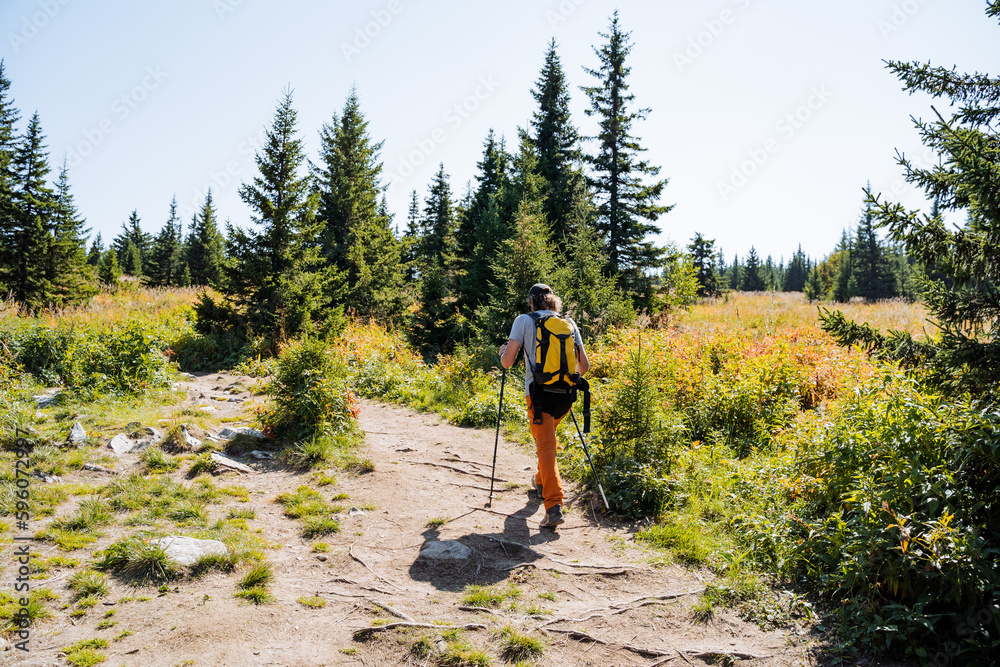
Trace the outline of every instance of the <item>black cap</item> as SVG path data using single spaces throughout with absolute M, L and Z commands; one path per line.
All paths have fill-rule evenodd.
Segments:
M 544 294 L 552 294 L 552 289 L 548 285 L 539 283 L 532 286 L 529 290 L 528 295 L 529 297 Z

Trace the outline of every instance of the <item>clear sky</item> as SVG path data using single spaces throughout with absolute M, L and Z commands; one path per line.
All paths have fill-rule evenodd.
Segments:
M 634 128 L 651 161 L 670 180 L 661 203 L 677 206 L 660 220 L 661 240 L 686 244 L 696 231 L 716 240 L 729 258 L 754 246 L 762 256 L 787 257 L 799 243 L 809 255 L 824 256 L 859 215 L 865 182 L 914 208 L 927 205 L 902 179 L 894 154 L 898 148 L 923 166 L 931 163 L 909 117 L 933 118 L 930 98 L 905 94 L 882 60 L 917 60 L 1000 75 L 1000 27 L 985 15 L 985 0 L 843 0 L 836 2 L 777 0 L 635 0 L 618 3 L 594 0 L 433 1 L 173 0 L 167 3 L 126 0 L 4 0 L 0 5 L 0 50 L 23 123 L 38 110 L 55 169 L 67 156 L 71 183 L 81 213 L 107 243 L 135 208 L 146 231 L 155 233 L 164 223 L 174 193 L 187 220 L 212 186 L 221 219 L 246 226 L 250 214 L 238 196 L 239 183 L 256 175 L 252 156 L 285 88 L 291 86 L 309 156 L 316 160 L 319 134 L 355 85 L 374 140 L 382 140 L 390 208 L 403 228 L 411 189 L 423 198 L 439 162 L 443 162 L 457 196 L 475 176 L 485 134 L 492 128 L 516 147 L 517 128 L 526 126 L 535 105 L 530 92 L 539 75 L 548 41 L 554 37 L 572 90 L 573 121 L 584 135 L 596 131 L 579 86 L 593 82 L 582 68 L 599 66 L 593 50 L 616 8 L 633 41 L 631 91 L 651 115 Z

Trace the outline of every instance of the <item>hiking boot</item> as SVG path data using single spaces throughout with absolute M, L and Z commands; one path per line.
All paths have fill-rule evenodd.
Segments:
M 540 527 L 549 527 L 553 528 L 564 523 L 564 519 L 560 504 L 556 505 L 549 509 L 544 520 L 539 523 Z
M 531 486 L 534 490 L 539 498 L 544 498 L 543 494 L 542 485 L 536 481 L 537 478 L 534 474 L 531 479 Z

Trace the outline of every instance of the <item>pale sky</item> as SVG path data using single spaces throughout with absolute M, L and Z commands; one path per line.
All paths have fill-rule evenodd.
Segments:
M 548 41 L 554 36 L 570 84 L 575 125 L 583 135 L 595 134 L 595 121 L 582 113 L 588 102 L 578 87 L 594 81 L 582 68 L 599 66 L 594 52 L 615 8 L 633 40 L 631 91 L 651 114 L 634 128 L 651 161 L 670 181 L 660 202 L 677 207 L 659 220 L 660 240 L 687 244 L 696 231 L 716 240 L 729 258 L 755 245 L 760 256 L 788 257 L 799 243 L 810 256 L 824 256 L 859 215 L 865 182 L 914 208 L 926 204 L 903 180 L 894 155 L 898 148 L 923 166 L 935 161 L 921 145 L 909 117 L 933 118 L 929 97 L 905 95 L 882 59 L 917 60 L 1000 75 L 1000 25 L 985 15 L 985 0 L 844 0 L 837 2 L 774 0 L 651 1 L 511 0 L 505 2 L 390 0 L 339 2 L 244 0 L 175 0 L 169 3 L 110 0 L 2 0 L 0 50 L 23 126 L 37 109 L 56 172 L 65 155 L 71 167 L 70 181 L 81 213 L 107 243 L 136 208 L 146 231 L 156 233 L 165 221 L 175 192 L 186 223 L 211 185 L 221 220 L 246 226 L 250 213 L 238 197 L 239 184 L 257 174 L 252 158 L 285 87 L 291 86 L 308 155 L 316 161 L 320 126 L 339 111 L 354 84 L 374 140 L 382 140 L 389 205 L 402 229 L 411 189 L 423 197 L 441 161 L 458 196 L 474 178 L 484 139 L 491 127 L 515 148 L 517 128 L 526 126 L 535 106 L 530 91 L 541 70 Z

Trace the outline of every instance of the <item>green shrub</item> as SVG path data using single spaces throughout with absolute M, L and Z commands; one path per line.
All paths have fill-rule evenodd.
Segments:
M 996 653 L 1000 646 L 1000 467 L 1000 410 L 991 403 L 947 399 L 920 391 L 913 383 L 900 382 L 894 386 L 873 388 L 859 393 L 827 429 L 803 466 L 811 484 L 804 491 L 807 498 L 797 520 L 796 547 L 789 571 L 814 583 L 836 605 L 841 631 L 852 646 L 925 658 L 939 652 L 969 665 Z
M 283 351 L 277 362 L 273 381 L 268 386 L 268 392 L 273 401 L 273 410 L 266 418 L 266 422 L 276 435 L 296 440 L 308 439 L 328 428 L 334 433 L 356 433 L 356 409 L 350 389 L 348 369 L 324 342 L 312 339 L 294 342 Z

